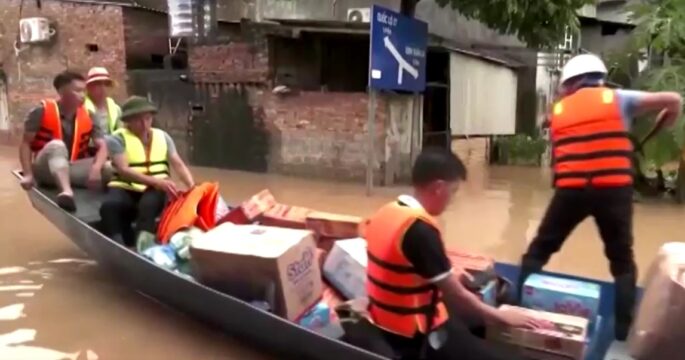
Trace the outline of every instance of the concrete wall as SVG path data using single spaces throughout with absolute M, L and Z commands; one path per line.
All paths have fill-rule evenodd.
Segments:
M 230 44 L 192 47 L 189 53 L 189 63 L 193 82 L 250 83 L 249 101 L 254 112 L 262 118 L 270 136 L 270 147 L 268 159 L 268 171 L 301 176 L 311 176 L 343 180 L 362 180 L 365 175 L 367 159 L 367 122 L 368 94 L 360 92 L 297 91 L 286 95 L 276 95 L 271 92 L 272 76 L 269 69 L 269 49 L 266 37 L 253 35 L 248 38 L 236 38 Z M 384 178 L 385 141 L 386 124 L 389 120 L 388 99 L 380 98 L 377 103 L 375 132 L 376 136 L 375 148 L 376 154 L 375 178 L 378 183 Z
M 347 9 L 369 7 L 375 4 L 398 10 L 400 6 L 400 0 L 247 0 L 245 6 L 252 10 L 245 12 L 252 19 L 276 18 L 281 19 L 299 19 L 334 20 L 345 21 L 347 17 Z M 449 8 L 442 8 L 437 5 L 434 0 L 421 0 L 417 5 L 415 16 L 427 22 L 431 33 L 453 40 L 464 42 L 485 42 L 495 44 L 517 46 L 523 44 L 512 36 L 504 36 L 488 28 L 478 21 L 468 20 L 457 12 Z
M 50 43 L 28 46 L 15 57 L 14 43 L 17 36 L 20 0 L 3 0 L 3 4 L 0 8 L 0 52 L 1 70 L 7 75 L 7 85 L 10 127 L 1 131 L 4 141 L 15 141 L 22 133 L 24 119 L 29 110 L 38 105 L 42 98 L 56 96 L 52 84 L 55 74 L 67 69 L 85 72 L 92 66 L 105 66 L 120 84 L 125 83 L 125 62 L 124 33 L 122 25 L 122 9 L 117 6 L 81 4 L 49 0 L 42 1 L 42 10 L 37 9 L 35 1 L 25 1 L 22 16 L 27 17 L 39 16 L 47 18 L 54 23 L 57 33 Z M 125 98 L 126 86 L 120 86 L 115 89 L 114 97 L 118 99 Z M 94 52 L 87 48 L 88 44 L 97 45 L 98 50 Z
M 449 8 L 443 8 L 439 6 L 432 0 L 422 0 L 417 4 L 416 11 L 416 17 L 428 23 L 430 32 L 448 39 L 466 43 L 487 43 L 493 45 L 524 46 L 515 36 L 508 36 L 502 35 L 479 22 L 475 20 L 469 20 L 456 11 Z
M 593 53 L 604 56 L 609 55 L 612 51 L 616 51 L 625 47 L 629 41 L 630 31 L 626 29 L 620 29 L 611 35 L 602 35 L 602 26 L 601 24 L 583 26 L 581 30 L 581 37 L 580 41 L 581 47 Z
M 139 9 L 131 8 L 123 8 L 123 19 L 127 69 L 155 68 L 161 68 L 163 64 L 153 64 L 152 56 L 164 56 L 169 53 L 169 46 L 168 42 L 169 32 L 168 17 L 166 14 Z

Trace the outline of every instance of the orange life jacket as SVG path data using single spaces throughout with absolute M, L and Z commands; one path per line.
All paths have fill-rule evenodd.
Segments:
M 157 231 L 157 236 L 162 244 L 167 244 L 172 235 L 181 230 L 192 227 L 197 227 L 202 230 L 206 231 L 216 226 L 215 213 L 216 207 L 220 197 L 218 183 L 202 183 L 184 194 L 178 197 L 167 205 L 161 216 Z
M 589 186 L 602 187 L 614 187 L 631 185 L 633 180 L 633 170 L 632 165 L 633 145 L 623 122 L 619 103 L 614 90 L 607 88 L 597 87 L 582 89 L 562 99 L 554 105 L 551 120 L 551 136 L 553 152 L 554 185 L 559 188 L 573 188 Z
M 58 105 L 55 100 L 48 99 L 42 101 L 43 111 L 44 109 L 41 125 L 39 129 L 30 144 L 30 148 L 35 156 L 47 143 L 53 140 L 63 140 L 62 127 Z M 93 125 L 92 120 L 85 106 L 81 106 L 77 109 L 72 142 L 73 143 L 65 145 L 70 147 L 71 151 L 71 156 L 70 160 L 73 161 L 83 158 L 89 157 L 91 155 L 88 148 Z
M 430 215 L 421 208 L 414 208 L 393 202 L 383 207 L 360 226 L 361 235 L 367 239 L 368 247 L 367 282 L 366 287 L 369 300 L 369 311 L 372 321 L 379 327 L 392 333 L 407 337 L 413 337 L 419 332 L 425 334 L 443 324 L 449 318 L 446 309 L 441 299 L 440 291 L 418 274 L 402 251 L 402 242 L 407 229 L 418 219 L 433 225 L 436 229 L 440 228 L 435 218 Z M 433 319 L 430 325 L 428 319 L 432 313 Z

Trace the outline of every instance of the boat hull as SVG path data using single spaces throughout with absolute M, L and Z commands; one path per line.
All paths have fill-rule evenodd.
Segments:
M 215 326 L 227 333 L 277 354 L 279 359 L 286 355 L 297 359 L 366 360 L 381 360 L 385 358 L 339 341 L 325 337 L 228 295 L 216 291 L 203 285 L 185 278 L 158 266 L 132 251 L 108 238 L 86 222 L 58 207 L 51 197 L 36 188 L 27 193 L 33 206 L 37 210 L 80 248 L 98 263 L 132 288 L 150 297 L 183 313 Z

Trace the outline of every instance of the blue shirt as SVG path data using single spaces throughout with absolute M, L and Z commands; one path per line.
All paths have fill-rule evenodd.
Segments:
M 634 118 L 636 113 L 637 107 L 641 100 L 645 95 L 646 93 L 642 91 L 632 90 L 617 89 L 615 90 L 619 104 L 622 118 L 627 131 L 630 131 L 632 127 Z

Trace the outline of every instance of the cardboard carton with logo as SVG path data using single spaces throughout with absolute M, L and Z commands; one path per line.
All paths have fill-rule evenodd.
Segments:
M 307 228 L 313 231 L 317 236 L 325 238 L 346 239 L 355 238 L 359 236 L 359 224 L 363 221 L 359 217 L 344 215 L 322 212 L 312 212 L 307 215 L 306 222 Z
M 220 221 L 218 223 L 230 222 L 236 224 L 250 224 L 257 220 L 267 211 L 276 205 L 277 203 L 270 191 L 265 189 L 246 200 L 239 206 L 233 209 Z
M 267 226 L 282 227 L 296 229 L 306 229 L 306 223 L 307 215 L 314 211 L 308 208 L 288 205 L 278 203 L 273 206 L 264 212 L 260 220 L 260 224 Z
M 502 309 L 525 312 L 540 319 L 547 320 L 553 325 L 552 329 L 529 330 L 504 326 L 487 326 L 487 336 L 489 340 L 511 345 L 511 349 L 531 359 L 540 360 L 583 360 L 587 349 L 587 338 L 588 320 L 581 317 L 559 314 L 503 305 Z
M 583 317 L 589 320 L 591 326 L 595 323 L 599 308 L 601 290 L 601 286 L 595 283 L 540 274 L 531 274 L 524 283 L 521 305 L 525 308 Z
M 268 301 L 275 314 L 295 321 L 320 300 L 322 293 L 322 279 L 316 256 L 316 247 L 311 231 L 280 228 L 257 225 L 236 225 L 225 223 L 197 238 L 191 247 L 193 273 L 199 282 L 247 301 Z
M 366 279 L 367 251 L 366 240 L 361 238 L 342 240 L 336 242 L 327 257 L 323 268 L 325 279 L 347 299 L 354 299 L 366 296 Z

